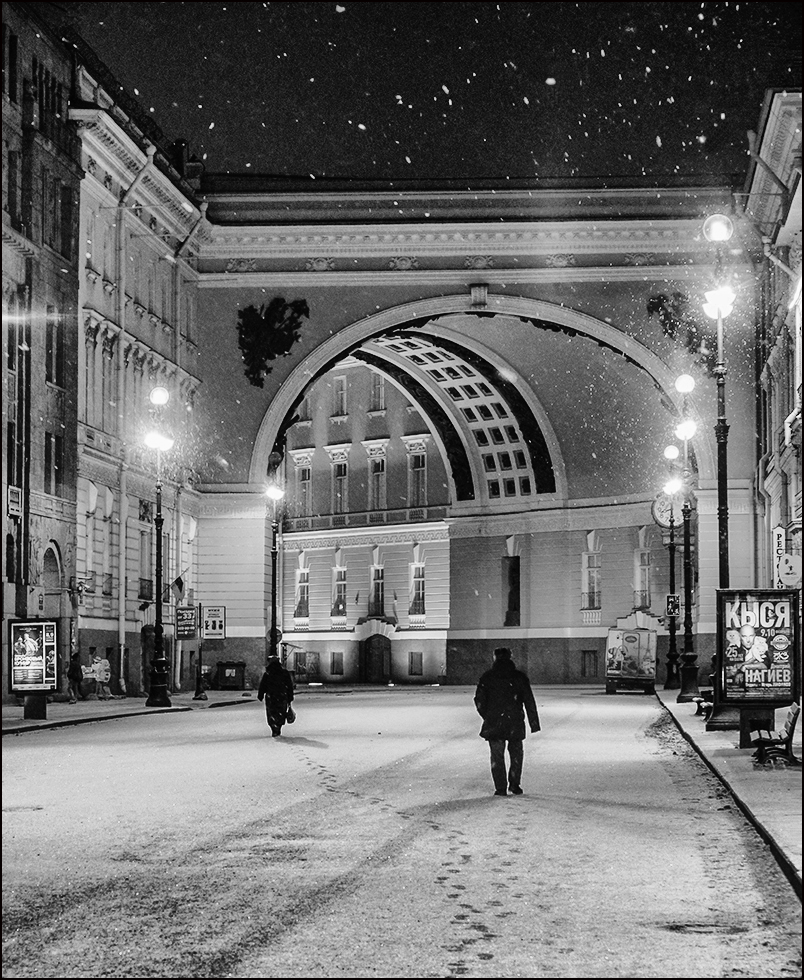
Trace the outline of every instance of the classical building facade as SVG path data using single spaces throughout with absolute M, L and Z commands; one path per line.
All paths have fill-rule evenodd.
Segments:
M 607 631 L 624 621 L 657 631 L 661 683 L 671 640 L 665 598 L 689 568 L 689 628 L 699 666 L 708 673 L 714 646 L 720 556 L 713 326 L 701 309 L 716 267 L 737 295 L 727 328 L 729 561 L 731 588 L 768 587 L 779 570 L 773 553 L 782 527 L 784 555 L 800 555 L 800 93 L 770 93 L 745 191 L 708 176 L 695 180 L 374 183 L 202 174 L 163 136 L 84 45 L 75 40 L 64 168 L 80 198 L 73 214 L 79 244 L 70 261 L 19 219 L 13 181 L 4 182 L 4 355 L 17 398 L 3 400 L 8 425 L 16 422 L 12 406 L 42 402 L 42 420 L 57 417 L 46 400 L 63 399 L 64 479 L 58 492 L 42 455 L 42 489 L 18 483 L 19 461 L 4 462 L 4 529 L 8 556 L 19 553 L 18 535 L 35 533 L 69 555 L 59 572 L 63 632 L 85 657 L 100 651 L 111 661 L 116 692 L 138 695 L 147 685 L 154 610 L 156 486 L 162 490 L 164 619 L 174 688 L 194 686 L 200 639 L 176 637 L 176 604 L 225 610 L 225 630 L 203 641 L 204 662 L 242 665 L 245 685 L 257 684 L 268 648 L 275 605 L 281 653 L 300 680 L 354 683 L 473 683 L 497 645 L 507 645 L 537 683 L 604 683 Z M 663 450 L 674 441 L 680 450 L 690 511 L 690 552 L 676 546 L 673 570 L 668 529 L 657 521 L 670 468 Z M 20 354 L 52 361 L 47 304 L 71 316 L 62 387 L 33 370 L 12 379 Z M 5 92 L 4 169 L 32 178 L 12 152 L 23 141 L 23 109 Z M 736 234 L 718 257 L 701 230 L 712 213 L 730 214 Z M 5 590 L 21 598 L 45 573 L 6 560 Z M 31 304 L 23 287 L 44 269 L 58 290 Z M 144 433 L 154 423 L 175 439 L 169 453 L 145 450 Z M 155 412 L 148 395 L 156 385 L 170 391 L 168 407 Z M 674 431 L 683 419 L 696 421 L 697 432 L 681 444 Z M 285 497 L 273 505 L 264 494 L 268 481 L 281 482 Z M 675 381 L 682 373 L 695 381 L 692 393 L 679 392 Z M 9 510 L 11 498 L 32 509 L 30 518 Z M 20 553 L 44 556 L 51 545 L 29 545 Z
M 79 233 L 80 144 L 67 116 L 72 80 L 72 60 L 56 33 L 22 4 L 3 3 L 3 317 L 2 417 L 4 442 L 2 512 L 4 547 L 3 588 L 3 649 L 5 654 L 9 619 L 48 618 L 59 622 L 61 658 L 77 643 L 70 588 L 76 574 L 77 364 Z

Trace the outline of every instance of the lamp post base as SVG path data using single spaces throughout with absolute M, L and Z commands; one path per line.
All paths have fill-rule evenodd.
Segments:
M 666 671 L 666 679 L 662 689 L 667 690 L 676 690 L 680 688 L 681 684 L 679 672 L 679 667 L 677 662 L 668 659 Z
M 172 705 L 168 692 L 167 673 L 167 663 L 164 658 L 160 661 L 153 661 L 151 668 L 151 674 L 148 698 L 146 701 L 146 707 L 171 707 Z
M 680 667 L 681 683 L 681 688 L 676 699 L 676 703 L 681 703 L 692 702 L 694 698 L 700 696 L 697 680 L 699 668 L 697 664 L 685 664 Z

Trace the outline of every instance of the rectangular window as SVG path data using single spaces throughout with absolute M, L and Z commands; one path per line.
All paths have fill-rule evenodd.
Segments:
M 588 552 L 583 555 L 583 587 L 582 606 L 586 609 L 601 609 L 601 556 L 599 552 Z
M 385 409 L 385 378 L 380 374 L 373 372 L 371 378 L 371 388 L 370 411 L 381 411 Z
M 308 466 L 299 466 L 296 471 L 297 477 L 297 514 L 302 517 L 311 515 L 312 511 L 312 495 L 311 468 Z
M 153 538 L 152 529 L 140 529 L 139 556 L 139 598 L 153 600 Z
M 370 470 L 371 476 L 370 480 L 369 507 L 370 510 L 381 510 L 386 508 L 386 479 L 385 458 L 372 458 L 370 461 Z
M 73 258 L 73 217 L 74 213 L 72 189 L 67 184 L 61 186 L 60 197 L 60 207 L 59 250 L 62 256 L 69 261 Z
M 346 568 L 335 568 L 335 583 L 332 616 L 346 617 L 346 602 L 347 572 Z
M 414 453 L 409 456 L 409 507 L 426 507 L 426 455 L 422 453 Z
M 50 304 L 47 308 L 46 321 L 46 368 L 45 375 L 47 381 L 60 387 L 64 387 L 64 335 L 56 308 Z
M 309 569 L 305 568 L 298 571 L 297 589 L 295 613 L 295 617 L 300 619 L 309 618 Z
M 413 566 L 412 575 L 412 600 L 409 612 L 412 615 L 425 616 L 425 568 L 424 564 L 417 564 Z
M 344 417 L 347 413 L 346 388 L 346 376 L 340 376 L 333 379 L 333 409 L 332 414 L 336 417 Z
M 422 652 L 414 651 L 409 651 L 409 665 L 408 672 L 409 676 L 422 676 L 423 672 L 423 656 Z
M 330 673 L 333 675 L 343 675 L 343 651 L 331 651 Z
M 647 550 L 638 550 L 635 556 L 635 582 L 634 605 L 635 609 L 650 609 L 651 599 L 650 583 L 651 563 L 651 553 Z
M 111 541 L 111 519 L 107 519 L 102 521 L 102 532 L 103 536 L 102 543 L 102 594 L 108 596 L 112 594 L 112 564 Z
M 17 462 L 16 427 L 14 422 L 8 421 L 6 428 L 6 456 L 7 476 L 9 484 L 16 486 L 18 485 L 16 468 Z
M 373 566 L 372 571 L 371 590 L 368 613 L 370 617 L 380 617 L 384 616 L 384 605 L 385 601 L 384 588 L 384 567 L 380 566 Z
M 520 556 L 502 558 L 502 594 L 504 613 L 504 623 L 506 627 L 520 626 Z
M 45 457 L 44 490 L 46 494 L 59 496 L 63 494 L 64 463 L 63 446 L 63 437 L 46 431 L 45 436 Z
M 347 498 L 348 482 L 348 468 L 346 462 L 338 462 L 333 465 L 333 514 L 342 514 L 347 512 L 348 503 Z
M 21 178 L 20 167 L 20 151 L 10 150 L 8 154 L 8 171 L 7 180 L 4 186 L 4 201 L 11 221 L 12 227 L 19 228 L 20 220 L 20 182 Z

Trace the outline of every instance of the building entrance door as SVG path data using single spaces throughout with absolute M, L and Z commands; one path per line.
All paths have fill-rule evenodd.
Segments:
M 360 679 L 363 683 L 372 684 L 384 684 L 391 680 L 391 642 L 389 638 L 380 634 L 374 634 L 361 644 L 360 667 Z

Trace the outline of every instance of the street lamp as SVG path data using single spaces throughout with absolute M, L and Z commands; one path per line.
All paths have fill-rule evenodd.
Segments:
M 716 263 L 715 268 L 716 288 L 705 293 L 706 299 L 703 309 L 707 316 L 717 321 L 717 360 L 715 370 L 717 381 L 717 421 L 715 427 L 717 446 L 718 528 L 719 584 L 721 589 L 729 589 L 728 495 L 727 456 L 728 427 L 725 409 L 725 387 L 726 371 L 723 346 L 723 319 L 732 312 L 735 295 L 729 286 L 723 284 L 722 256 L 721 245 L 731 239 L 734 229 L 731 219 L 722 214 L 714 214 L 707 218 L 703 226 L 705 239 L 716 246 Z
M 682 662 L 680 669 L 681 686 L 676 701 L 682 703 L 692 701 L 699 693 L 697 681 L 698 669 L 693 641 L 692 626 L 692 609 L 693 597 L 690 525 L 691 519 L 690 487 L 691 479 L 689 464 L 688 442 L 696 434 L 696 424 L 692 419 L 684 418 L 675 429 L 675 436 L 684 442 L 683 467 L 680 483 L 680 488 L 683 494 L 682 516 L 683 534 L 684 632 Z M 689 382 L 679 379 L 675 386 L 686 395 L 693 387 L 688 387 L 686 392 L 678 383 L 689 386 Z M 681 376 L 685 379 L 690 376 Z
M 147 447 L 155 450 L 157 454 L 156 506 L 155 517 L 156 551 L 155 588 L 155 620 L 154 645 L 148 697 L 145 706 L 154 707 L 171 707 L 171 702 L 168 692 L 168 667 L 164 652 L 162 612 L 162 482 L 161 477 L 162 453 L 171 450 L 174 439 L 157 428 L 147 433 L 144 440 Z M 158 385 L 150 392 L 149 399 L 154 407 L 157 418 L 160 409 L 168 403 L 170 395 L 167 389 Z
M 271 623 L 269 633 L 268 659 L 278 656 L 279 634 L 277 619 L 277 568 L 278 546 L 277 542 L 278 534 L 277 504 L 284 496 L 285 492 L 273 479 L 267 486 L 265 493 L 272 503 L 272 519 L 271 523 L 272 533 L 271 558 L 272 566 L 271 595 Z
M 679 479 L 670 479 L 663 489 L 669 503 L 670 510 L 669 515 L 669 592 L 675 604 L 676 595 L 675 591 L 676 587 L 675 573 L 676 569 L 676 559 L 674 499 L 676 494 L 680 491 L 682 484 Z M 680 688 L 680 678 L 678 664 L 679 657 L 676 640 L 677 628 L 677 615 L 676 606 L 667 609 L 669 622 L 669 640 L 667 660 L 667 669 L 664 690 L 674 690 Z M 673 445 L 667 447 L 664 452 L 665 458 L 672 461 L 677 458 L 679 454 L 678 447 Z

